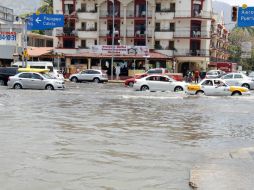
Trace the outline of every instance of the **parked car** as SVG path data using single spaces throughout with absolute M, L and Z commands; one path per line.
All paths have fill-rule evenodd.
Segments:
M 131 87 L 133 87 L 135 80 L 135 79 L 139 79 L 144 77 L 149 75 L 146 73 L 142 74 L 135 75 L 134 77 L 133 77 L 125 80 L 125 85 Z
M 186 83 L 184 82 L 178 82 L 166 75 L 149 75 L 140 79 L 135 79 L 134 88 L 135 90 L 146 91 L 148 90 L 153 91 L 175 91 L 173 92 L 180 91 L 184 91 L 185 89 Z
M 64 83 L 64 81 L 57 79 L 53 78 L 51 75 L 47 74 L 38 73 L 32 72 L 21 72 L 14 76 L 9 77 L 8 86 L 8 87 L 16 89 L 45 89 L 50 90 L 63 89 L 65 88 Z
M 63 75 L 59 70 L 55 69 L 53 69 L 53 72 L 48 73 L 55 78 L 60 80 L 64 80 L 64 76 Z
M 106 82 L 108 81 L 108 77 L 107 74 L 103 73 L 103 71 L 102 70 L 88 69 L 89 70 L 80 71 L 82 72 L 70 75 L 69 80 L 73 82 L 91 81 L 98 83 L 102 82 Z
M 230 73 L 226 75 L 225 75 L 222 77 L 221 78 L 226 81 L 228 85 L 233 86 L 240 86 L 245 87 L 249 89 L 254 89 L 254 79 L 251 78 L 242 73 Z
M 0 70 L 0 86 L 5 85 L 7 85 L 8 79 L 10 76 L 13 76 L 17 74 L 18 72 L 18 68 L 14 67 L 1 67 Z
M 245 88 L 246 87 L 233 86 L 229 86 L 224 80 L 220 79 L 204 79 L 198 84 L 188 84 L 187 87 L 187 91 L 185 91 L 189 94 L 196 95 L 203 94 L 209 96 L 226 96 L 245 95 L 250 95 L 249 89 Z
M 206 73 L 206 78 L 219 78 L 226 74 L 224 71 L 220 70 L 211 70 Z
M 146 73 L 150 75 L 153 74 L 161 74 L 163 75 L 170 72 L 166 69 L 164 68 L 152 68 L 154 69 L 149 69 Z
M 249 73 L 248 77 L 252 78 L 253 80 L 254 78 L 254 71 L 253 71 Z

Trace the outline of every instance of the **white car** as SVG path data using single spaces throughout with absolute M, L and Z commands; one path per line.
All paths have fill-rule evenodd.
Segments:
M 8 87 L 16 89 L 45 89 L 50 90 L 63 89 L 65 88 L 64 83 L 64 81 L 53 78 L 52 76 L 48 74 L 44 74 L 32 72 L 23 72 L 19 73 L 14 76 L 9 77 L 8 86 Z
M 206 78 L 219 78 L 224 75 L 225 75 L 225 72 L 220 70 L 211 70 L 206 73 Z
M 73 82 L 92 81 L 96 83 L 104 82 L 108 82 L 108 78 L 107 74 L 104 74 L 102 70 L 88 69 L 89 70 L 85 70 L 79 73 L 73 74 L 69 77 L 69 80 Z
M 227 83 L 221 79 L 204 79 L 198 84 L 188 84 L 187 87 L 187 93 L 193 95 L 203 94 L 209 96 L 226 96 L 245 95 L 250 95 L 249 89 L 244 87 L 235 86 L 231 86 L 227 85 Z
M 225 75 L 222 77 L 221 78 L 226 81 L 227 84 L 231 86 L 240 86 L 245 87 L 249 89 L 254 89 L 254 79 L 251 78 L 242 73 L 230 73 L 226 75 Z
M 184 82 L 180 82 L 176 81 L 168 76 L 158 75 L 150 75 L 139 79 L 135 79 L 134 86 L 132 87 L 136 90 L 145 91 L 173 91 L 175 92 L 180 91 L 184 91 L 185 89 L 186 83 Z
M 55 78 L 60 80 L 64 80 L 64 76 L 63 75 L 59 70 L 53 69 L 53 72 L 49 72 L 49 74 Z

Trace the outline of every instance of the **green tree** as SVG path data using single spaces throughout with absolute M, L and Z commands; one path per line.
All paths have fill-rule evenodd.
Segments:
M 254 56 L 254 52 L 252 49 L 252 57 L 248 59 L 242 59 L 241 56 L 241 43 L 244 42 L 252 42 L 253 46 L 254 44 L 254 28 L 252 27 L 245 27 L 241 28 L 235 27 L 230 33 L 229 40 L 230 44 L 228 48 L 228 50 L 230 53 L 229 61 L 235 62 L 241 65 L 242 65 L 243 69 L 246 70 L 253 70 Z
M 53 14 L 53 0 L 42 0 L 41 4 L 42 2 L 42 4 L 38 9 L 39 12 L 42 13 L 49 14 Z

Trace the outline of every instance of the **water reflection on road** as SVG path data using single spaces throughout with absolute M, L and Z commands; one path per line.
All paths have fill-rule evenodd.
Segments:
M 90 83 L 74 84 L 67 84 L 67 89 L 63 91 L 54 91 L 10 90 L 0 86 L 0 144 L 1 148 L 0 155 L 0 177 L 1 189 L 16 190 L 43 190 L 47 189 L 62 190 L 86 189 L 113 190 L 142 190 L 189 189 L 188 184 L 189 172 L 194 164 L 213 154 L 217 154 L 233 148 L 253 145 L 254 132 L 253 123 L 254 109 L 253 104 L 254 96 L 246 97 L 203 97 L 187 96 L 183 93 L 157 92 L 152 93 L 146 92 L 136 92 L 119 84 L 94 84 Z

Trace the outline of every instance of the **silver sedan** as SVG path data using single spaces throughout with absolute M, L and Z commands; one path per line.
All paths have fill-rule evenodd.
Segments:
M 245 87 L 249 89 L 254 89 L 254 79 L 251 78 L 242 73 L 230 73 L 226 75 L 225 75 L 222 77 L 221 78 L 226 81 L 227 84 L 231 86 L 240 86 Z
M 32 72 L 23 72 L 11 77 L 10 76 L 8 83 L 8 87 L 16 89 L 43 89 L 52 90 L 59 89 L 63 89 L 65 88 L 64 83 L 64 81 L 57 79 L 56 79 L 51 76 L 47 74 L 44 74 Z

